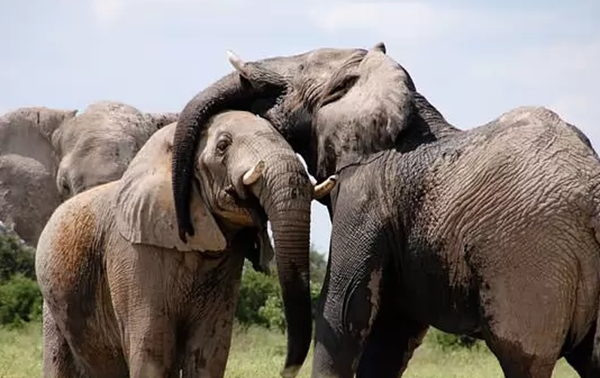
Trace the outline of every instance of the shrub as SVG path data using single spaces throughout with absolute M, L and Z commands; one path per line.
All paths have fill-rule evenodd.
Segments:
M 0 325 L 19 326 L 30 321 L 40 319 L 42 310 L 42 296 L 37 283 L 33 280 L 18 272 L 7 281 L 0 285 Z
M 33 320 L 37 320 L 41 317 L 42 297 L 35 276 L 35 250 L 25 244 L 13 233 L 1 233 L 0 238 L 0 325 L 5 325 L 16 327 Z
M 280 291 L 277 275 L 273 273 L 269 276 L 262 273 L 257 272 L 252 268 L 250 263 L 246 262 L 244 268 L 236 313 L 236 317 L 240 323 L 247 325 L 259 325 L 267 327 L 269 325 L 267 320 L 259 314 L 260 308 L 265 305 L 269 297 L 277 296 Z
M 21 242 L 21 240 L 14 234 L 5 233 L 7 234 L 0 234 L 0 283 L 7 281 L 15 274 L 19 273 L 35 281 L 35 253 L 34 249 Z
M 236 317 L 239 322 L 244 325 L 257 325 L 276 330 L 284 331 L 286 326 L 280 286 L 276 268 L 272 266 L 271 275 L 266 275 L 255 271 L 249 262 L 246 262 L 244 268 L 240 290 L 240 295 L 236 312 Z M 313 314 L 314 315 L 323 279 L 325 274 L 326 262 L 324 256 L 311 248 L 311 254 L 310 258 L 311 264 L 310 268 L 311 272 L 311 298 Z
M 273 295 L 268 297 L 264 305 L 259 308 L 258 313 L 261 318 L 266 322 L 268 328 L 272 330 L 277 330 L 283 332 L 285 331 L 286 325 L 283 307 L 282 299 L 280 295 Z

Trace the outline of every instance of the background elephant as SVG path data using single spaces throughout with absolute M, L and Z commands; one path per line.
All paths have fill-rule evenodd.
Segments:
M 0 218 L 8 228 L 12 229 L 25 241 L 30 245 L 35 246 L 39 236 L 46 222 L 61 201 L 60 195 L 55 184 L 55 177 L 59 162 L 59 158 L 51 143 L 51 135 L 61 124 L 75 117 L 77 110 L 70 110 L 52 109 L 44 107 L 31 107 L 18 109 L 0 116 Z
M 309 257 L 310 203 L 313 196 L 323 196 L 331 187 L 331 180 L 313 188 L 304 167 L 288 144 L 268 122 L 249 113 L 232 111 L 214 116 L 200 140 L 193 170 L 192 214 L 196 232 L 183 243 L 178 236 L 171 186 L 171 155 L 175 123 L 155 133 L 137 154 L 120 180 L 92 188 L 69 199 L 56 210 L 42 233 L 36 256 L 36 272 L 44 299 L 44 371 L 47 376 L 74 376 L 77 365 L 98 377 L 171 377 L 182 367 L 185 377 L 222 377 L 227 359 L 244 255 L 259 245 L 261 254 L 269 256 L 271 247 L 266 231 L 267 218 L 271 222 L 275 245 L 275 253 L 291 338 L 308 332 L 310 341 L 311 318 L 309 287 Z
M 563 355 L 583 378 L 600 374 L 599 349 L 595 344 L 600 294 L 600 163 L 585 135 L 547 109 L 531 107 L 517 108 L 480 127 L 463 132 L 450 124 L 417 90 L 407 71 L 386 55 L 384 44 L 378 44 L 369 51 L 321 49 L 300 55 L 247 63 L 232 54 L 230 60 L 240 75 L 228 75 L 192 99 L 181 113 L 175 140 L 201 132 L 201 121 L 222 107 L 246 108 L 265 113 L 306 161 L 310 173 L 316 177 L 339 173 L 339 182 L 328 203 L 333 222 L 328 268 L 317 314 L 313 377 L 326 377 L 398 377 L 430 325 L 445 331 L 482 337 L 498 359 L 507 377 L 550 377 L 556 360 Z M 188 181 L 180 170 L 189 164 L 189 150 L 181 150 L 174 149 L 173 191 L 181 196 Z M 185 230 L 187 218 L 182 210 L 181 227 Z
M 52 213 L 61 202 L 73 195 L 97 185 L 119 179 L 135 154 L 154 132 L 167 124 L 177 120 L 178 113 L 144 113 L 131 106 L 113 101 L 100 101 L 92 104 L 76 116 L 77 110 L 61 110 L 38 107 L 21 108 L 0 117 L 0 218 L 16 231 L 23 240 L 34 247 L 43 228 Z
M 119 179 L 135 155 L 152 134 L 164 126 L 176 121 L 179 113 L 145 113 L 129 105 L 113 101 L 99 101 L 88 106 L 83 112 L 60 127 L 52 136 L 52 143 L 61 159 L 57 175 L 56 183 L 62 196 L 66 198 L 98 185 Z

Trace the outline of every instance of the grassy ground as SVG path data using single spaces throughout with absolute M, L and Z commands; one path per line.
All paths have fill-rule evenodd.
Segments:
M 483 347 L 477 347 L 473 350 L 443 351 L 426 337 L 424 345 L 417 350 L 404 377 L 440 377 L 453 378 L 482 377 L 486 378 L 503 377 L 500 368 L 494 357 Z M 259 329 L 251 329 L 247 332 L 236 330 L 227 370 L 226 378 L 248 377 L 277 377 L 284 358 L 285 350 L 285 339 L 283 335 Z M 0 378 L 20 378 L 40 376 L 41 360 L 41 330 L 39 324 L 33 324 L 19 331 L 0 330 Z M 578 377 L 562 359 L 556 366 L 553 377 L 567 378 Z M 300 377 L 309 377 L 311 360 L 302 369 Z

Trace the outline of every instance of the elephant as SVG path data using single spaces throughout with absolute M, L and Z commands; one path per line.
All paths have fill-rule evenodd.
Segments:
M 95 186 L 118 179 L 123 173 L 135 154 L 155 131 L 177 120 L 179 113 L 144 113 L 129 105 L 113 101 L 98 101 L 90 105 L 79 114 L 77 110 L 64 110 L 41 107 L 30 107 L 20 108 L 3 116 L 0 121 L 0 219 L 6 221 L 30 246 L 35 247 L 41 231 L 52 213 L 59 204 L 73 195 Z
M 483 339 L 498 360 L 506 377 L 550 378 L 556 361 L 563 356 L 583 378 L 600 375 L 600 358 L 598 316 L 600 292 L 600 161 L 585 134 L 545 107 L 524 106 L 512 109 L 483 125 L 463 131 L 450 123 L 417 89 L 407 70 L 387 55 L 384 42 L 367 49 L 343 49 L 323 48 L 292 56 L 246 62 L 230 51 L 228 59 L 236 70 L 205 88 L 187 103 L 180 114 L 174 140 L 195 140 L 204 130 L 202 121 L 225 108 L 251 110 L 269 120 L 306 162 L 309 171 L 316 179 L 337 174 L 337 186 L 322 201 L 328 208 L 332 224 L 328 266 L 316 313 L 312 377 L 399 377 L 430 326 Z M 174 147 L 172 181 L 179 231 L 184 234 L 194 230 L 189 217 L 189 169 L 195 146 L 182 143 Z M 287 356 L 287 372 L 297 371 L 305 355 Z
M 132 106 L 120 102 L 103 100 L 92 103 L 83 112 L 60 127 L 52 136 L 52 144 L 61 158 L 56 178 L 56 183 L 63 198 L 66 199 L 92 187 L 119 179 L 135 155 L 154 132 L 177 120 L 179 114 L 174 112 L 152 113 L 143 112 Z
M 99 377 L 175 377 L 182 371 L 184 377 L 223 377 L 228 355 L 244 256 L 257 250 L 265 264 L 275 255 L 286 310 L 293 325 L 303 331 L 311 325 L 309 282 L 309 245 L 311 200 L 328 194 L 335 186 L 335 177 L 313 186 L 303 165 L 289 145 L 267 121 L 248 112 L 226 111 L 212 117 L 199 143 L 193 175 L 194 185 L 191 200 L 193 222 L 197 231 L 183 242 L 179 239 L 171 189 L 171 155 L 174 148 L 175 122 L 155 132 L 136 155 L 120 179 L 94 187 L 73 196 L 58 207 L 43 230 L 36 255 L 36 274 L 43 298 L 43 369 L 45 377 L 77 377 L 81 375 Z M 273 252 L 266 229 L 267 219 L 271 222 L 275 248 Z
M 45 107 L 27 107 L 8 112 L 0 117 L 0 219 L 22 239 L 29 245 L 35 247 L 44 225 L 61 201 L 60 194 L 55 185 L 55 176 L 59 163 L 59 158 L 51 143 L 51 134 L 65 122 L 75 117 L 77 110 L 67 109 L 53 109 Z

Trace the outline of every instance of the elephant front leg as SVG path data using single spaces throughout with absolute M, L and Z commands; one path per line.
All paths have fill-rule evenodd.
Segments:
M 363 233 L 349 238 L 342 233 L 333 230 L 332 235 L 328 270 L 321 294 L 316 317 L 315 347 L 312 377 L 323 377 L 352 378 L 356 370 L 364 343 L 370 332 L 378 313 L 381 293 L 381 285 L 383 278 L 382 261 L 378 250 L 381 245 L 376 238 L 363 237 L 367 235 L 375 235 L 374 232 Z
M 356 374 L 357 378 L 369 377 L 392 378 L 401 377 L 406 368 L 415 350 L 421 343 L 428 329 L 427 325 L 406 318 L 395 305 L 396 298 L 390 298 L 384 292 L 384 297 L 380 311 L 365 345 Z
M 230 349 L 233 324 L 233 314 L 223 312 L 215 319 L 208 320 L 199 329 L 194 337 L 186 354 L 186 359 L 184 363 L 182 378 L 221 378 L 225 376 L 225 371 Z
M 220 378 L 224 377 L 231 344 L 234 319 L 238 298 L 242 264 L 241 258 L 234 278 L 224 280 L 220 282 L 224 289 L 222 293 L 216 296 L 217 301 L 207 303 L 207 307 L 201 310 L 202 318 L 198 320 L 198 326 L 187 342 L 182 378 Z M 229 280 L 230 287 L 226 288 L 226 282 Z
M 179 369 L 177 358 L 177 330 L 175 325 L 169 317 L 164 315 L 167 311 L 164 306 L 155 304 L 142 303 L 128 313 L 129 317 L 122 322 L 121 329 L 126 330 L 124 346 L 128 360 L 130 378 L 174 378 L 179 376 Z
M 130 349 L 131 356 L 129 359 L 129 377 L 134 378 L 179 378 L 179 369 L 177 368 L 175 352 L 173 353 L 175 340 L 169 335 L 165 335 L 160 341 L 155 332 L 147 332 L 144 337 L 136 340 L 136 346 Z M 174 334 L 174 330 L 170 331 Z

